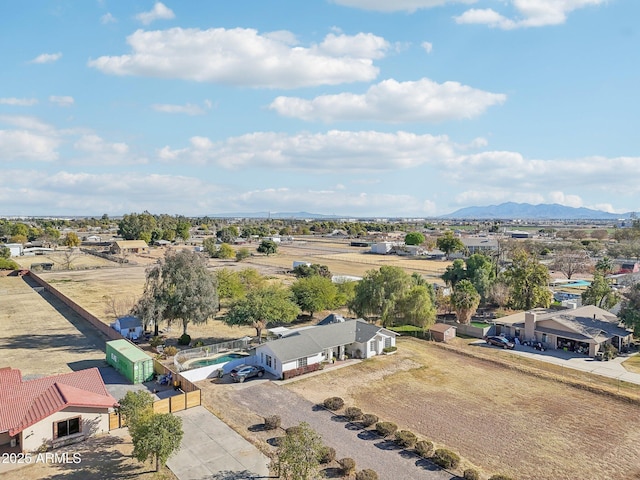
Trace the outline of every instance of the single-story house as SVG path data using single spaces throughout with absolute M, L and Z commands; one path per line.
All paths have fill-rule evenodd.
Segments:
M 582 353 L 595 357 L 596 353 L 602 350 L 605 344 L 610 344 L 620 350 L 623 346 L 628 346 L 632 339 L 632 332 L 622 326 L 618 318 L 609 312 L 593 305 L 587 305 L 575 309 L 555 310 L 536 309 L 501 318 L 496 321 L 496 334 L 502 333 L 512 337 L 517 337 L 521 341 L 534 341 L 543 343 L 548 349 L 560 349 Z
M 363 359 L 382 354 L 384 348 L 394 346 L 397 334 L 384 328 L 372 324 L 360 319 L 331 323 L 293 331 L 285 337 L 265 343 L 256 347 L 256 364 L 263 366 L 266 370 L 279 378 L 283 377 L 284 372 L 324 362 L 332 361 L 334 357 L 338 359 L 344 359 L 346 355 Z
M 148 244 L 143 240 L 118 240 L 113 243 L 110 250 L 112 254 L 135 253 L 147 253 L 149 250 Z
M 465 250 L 471 255 L 478 253 L 490 254 L 498 251 L 498 243 L 497 239 L 493 238 L 483 237 L 472 237 L 461 237 L 460 241 L 461 240 L 465 247 Z
M 0 446 L 27 452 L 35 451 L 44 444 L 56 447 L 80 441 L 92 435 L 109 431 L 109 414 L 117 404 L 116 400 L 108 393 L 98 369 L 94 368 L 27 381 L 23 380 L 20 370 L 5 367 L 0 369 Z
M 11 257 L 17 257 L 22 255 L 23 251 L 23 245 L 20 243 L 7 243 L 3 246 L 9 248 Z
M 434 340 L 440 342 L 445 342 L 456 337 L 456 328 L 455 326 L 443 323 L 435 323 L 430 329 L 429 327 L 429 332 Z
M 140 319 L 134 316 L 129 315 L 124 317 L 118 318 L 111 326 L 124 337 L 131 339 L 136 339 L 140 338 L 143 334 L 144 330 L 142 323 Z

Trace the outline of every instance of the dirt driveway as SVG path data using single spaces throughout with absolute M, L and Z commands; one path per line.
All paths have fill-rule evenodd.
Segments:
M 283 428 L 306 422 L 322 437 L 325 444 L 336 449 L 338 458 L 350 457 L 356 460 L 357 469 L 371 468 L 377 472 L 381 480 L 449 480 L 457 477 L 439 469 L 434 465 L 421 459 L 411 452 L 397 448 L 393 442 L 387 441 L 370 431 L 361 429 L 351 423 L 346 422 L 331 412 L 316 408 L 314 404 L 289 390 L 270 382 L 263 382 L 240 389 L 236 389 L 230 396 L 230 400 L 251 410 L 261 416 L 281 415 Z

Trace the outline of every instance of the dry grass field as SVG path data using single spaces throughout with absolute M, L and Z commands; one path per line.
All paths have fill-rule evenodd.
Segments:
M 611 397 L 592 393 L 559 383 L 535 377 L 434 347 L 413 339 L 400 339 L 398 355 L 373 359 L 348 368 L 332 371 L 288 384 L 288 388 L 314 402 L 319 402 L 331 395 L 342 396 L 348 405 L 357 405 L 365 411 L 375 414 L 458 452 L 469 461 L 487 471 L 511 474 L 520 480 L 555 479 L 627 479 L 640 478 L 638 447 L 640 443 L 640 419 L 638 407 Z
M 62 270 L 64 266 L 65 260 L 63 250 L 60 250 L 43 255 L 14 257 L 12 259 L 16 261 L 22 268 L 30 268 L 33 263 L 53 263 L 53 270 Z M 77 252 L 72 255 L 71 266 L 72 269 L 90 269 L 108 267 L 114 267 L 114 262 L 92 255 L 81 252 Z
M 20 277 L 8 277 L 0 276 L 0 283 L 0 341 L 0 367 L 10 366 L 21 370 L 24 375 L 37 375 L 65 373 L 104 362 L 103 338 L 72 311 L 45 292 L 45 298 L 35 291 Z

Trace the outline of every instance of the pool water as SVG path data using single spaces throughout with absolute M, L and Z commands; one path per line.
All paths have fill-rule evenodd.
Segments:
M 589 286 L 591 283 L 592 282 L 581 280 L 577 281 L 576 281 L 565 284 L 564 286 L 570 287 Z
M 218 357 L 207 359 L 203 359 L 195 361 L 188 366 L 189 369 L 203 367 L 227 362 L 236 359 L 246 357 L 247 355 L 240 354 L 236 353 L 229 354 Z

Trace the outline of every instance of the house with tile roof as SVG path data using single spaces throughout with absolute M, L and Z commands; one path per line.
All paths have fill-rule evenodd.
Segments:
M 6 367 L 0 369 L 0 448 L 11 448 L 26 452 L 36 450 L 44 444 L 54 448 L 60 446 L 81 441 L 92 435 L 109 431 L 109 414 L 118 403 L 108 392 L 98 369 L 94 368 L 63 374 L 25 381 L 19 370 Z
M 518 337 L 520 341 L 529 341 L 540 342 L 550 349 L 559 349 L 581 353 L 594 357 L 607 344 L 611 344 L 619 350 L 630 343 L 632 339 L 632 331 L 622 326 L 619 319 L 609 312 L 593 305 L 587 305 L 578 308 L 558 310 L 535 309 L 526 312 L 522 312 L 496 320 L 496 333 L 503 333 L 511 337 Z
M 342 319 L 343 321 L 324 323 L 311 327 L 307 327 L 293 330 L 282 338 L 268 342 L 257 347 L 255 355 L 256 364 L 263 366 L 265 370 L 281 378 L 284 373 L 290 370 L 301 369 L 327 361 L 331 361 L 334 357 L 341 360 L 347 355 L 356 358 L 366 359 L 383 353 L 384 348 L 395 346 L 396 333 L 360 319 Z

